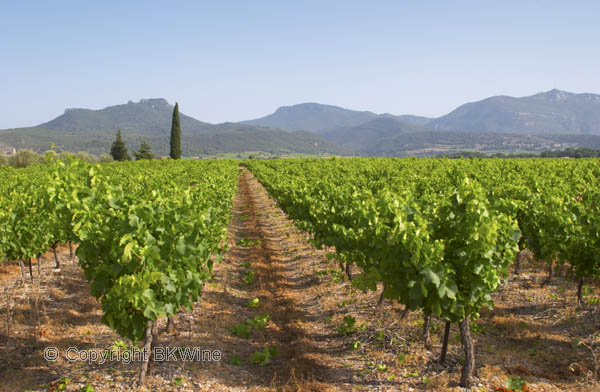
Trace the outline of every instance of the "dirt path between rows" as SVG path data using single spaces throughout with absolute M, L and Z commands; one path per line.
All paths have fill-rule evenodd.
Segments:
M 264 385 L 291 385 L 295 383 L 312 384 L 316 388 L 322 379 L 325 383 L 342 385 L 345 381 L 350 383 L 351 375 L 349 371 L 324 363 L 321 359 L 331 352 L 327 346 L 327 335 L 315 334 L 314 324 L 324 323 L 327 316 L 319 306 L 319 291 L 314 289 L 315 278 L 314 271 L 324 258 L 314 258 L 316 252 L 307 244 L 294 244 L 289 235 L 289 223 L 280 211 L 275 207 L 263 188 L 246 169 L 240 177 L 239 192 L 239 203 L 235 206 L 234 219 L 243 221 L 242 225 L 238 226 L 235 234 L 239 243 L 245 241 L 252 246 L 231 251 L 229 262 L 236 263 L 236 256 L 245 262 L 251 262 L 250 269 L 256 272 L 258 287 L 246 289 L 246 293 L 260 299 L 264 306 L 258 313 L 266 313 L 272 315 L 272 322 L 264 336 L 266 344 L 277 346 L 279 352 L 272 365 L 261 370 Z

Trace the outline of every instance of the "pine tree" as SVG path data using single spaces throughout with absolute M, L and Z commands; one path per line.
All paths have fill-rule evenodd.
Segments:
M 136 152 L 134 152 L 134 157 L 135 155 L 136 160 L 140 160 L 145 159 L 150 160 L 154 159 L 154 154 L 152 153 L 151 146 L 144 140 L 141 141 L 140 149 Z
M 171 134 L 170 145 L 170 157 L 173 159 L 181 159 L 181 134 L 179 112 L 178 103 L 176 103 L 174 109 L 173 113 Z
M 111 149 L 111 155 L 115 161 L 119 161 L 130 160 L 130 156 L 129 155 L 126 147 L 125 142 L 122 138 L 120 128 L 117 131 L 116 139 L 113 143 Z

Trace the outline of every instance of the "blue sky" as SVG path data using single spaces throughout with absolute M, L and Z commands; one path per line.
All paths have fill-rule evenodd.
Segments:
M 314 1 L 0 1 L 0 128 L 36 125 L 60 115 L 66 107 L 100 108 L 142 98 L 163 97 L 173 103 L 178 100 L 182 112 L 208 122 L 238 121 L 267 115 L 279 106 L 307 102 L 326 103 L 359 110 L 432 116 L 443 115 L 461 104 L 494 95 L 522 96 L 557 88 L 569 91 L 600 93 L 600 1 L 590 1 Z

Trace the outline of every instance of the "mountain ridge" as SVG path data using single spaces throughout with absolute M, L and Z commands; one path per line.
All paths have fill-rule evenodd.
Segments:
M 282 106 L 276 109 L 274 113 L 257 119 L 244 121 L 242 123 L 282 129 L 288 131 L 303 130 L 317 133 L 325 130 L 343 126 L 357 125 L 376 117 L 377 114 L 367 111 L 359 111 L 346 109 L 338 106 L 322 104 L 311 102 L 307 102 L 289 106 Z
M 106 129 L 115 129 L 119 128 L 125 131 L 140 131 L 155 134 L 170 132 L 173 105 L 169 104 L 165 98 L 150 98 L 142 99 L 138 102 L 129 101 L 125 104 L 112 105 L 98 110 L 79 108 L 66 108 L 63 114 L 45 123 L 40 124 L 35 127 L 53 130 L 76 131 L 94 131 Z M 180 114 L 181 127 L 192 133 L 207 131 L 212 125 L 181 113 Z
M 588 93 L 572 93 L 556 89 L 523 97 L 515 97 L 504 95 L 493 96 L 478 101 L 467 103 L 458 107 L 446 115 L 434 119 L 426 125 L 432 129 L 439 130 L 475 132 L 496 132 L 513 133 L 525 135 L 532 134 L 600 134 L 600 95 Z

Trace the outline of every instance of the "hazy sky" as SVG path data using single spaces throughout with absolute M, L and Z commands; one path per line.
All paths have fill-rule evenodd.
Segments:
M 463 103 L 501 94 L 522 96 L 557 88 L 569 91 L 600 93 L 600 1 L 325 1 L 50 1 L 0 1 L 0 128 L 31 126 L 59 116 L 66 107 L 100 108 L 142 98 L 163 97 L 172 103 L 178 100 L 182 112 L 208 122 L 238 121 L 267 115 L 279 106 L 307 102 L 327 103 L 355 109 L 396 114 L 443 115 Z

